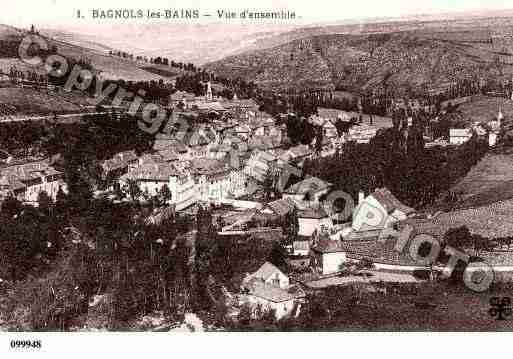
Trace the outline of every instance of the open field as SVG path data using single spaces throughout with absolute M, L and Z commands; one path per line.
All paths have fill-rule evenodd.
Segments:
M 391 330 L 412 331 L 508 331 L 513 330 L 513 322 L 509 320 L 497 320 L 489 315 L 488 311 L 490 307 L 489 302 L 491 297 L 498 296 L 511 296 L 510 292 L 500 291 L 492 293 L 488 292 L 478 293 L 462 288 L 455 288 L 448 285 L 439 293 L 435 296 L 427 299 L 427 303 L 434 305 L 423 309 L 415 305 L 416 301 L 425 300 L 422 296 L 408 295 L 372 295 L 359 302 L 350 312 L 350 318 L 339 318 L 340 322 L 328 330 L 344 330 L 387 331 Z
M 59 114 L 66 113 L 76 113 L 82 111 L 82 107 L 75 102 L 69 101 L 64 97 L 47 93 L 46 91 L 40 91 L 28 88 L 0 88 L 0 104 L 4 104 L 13 109 L 13 112 L 9 111 L 9 115 L 14 115 L 12 116 L 27 114 L 47 115 L 55 113 Z
M 469 123 L 478 122 L 486 122 L 497 119 L 499 108 L 505 117 L 505 125 L 513 124 L 513 101 L 505 98 L 482 96 L 473 96 L 471 100 L 460 105 L 459 105 L 458 109 Z

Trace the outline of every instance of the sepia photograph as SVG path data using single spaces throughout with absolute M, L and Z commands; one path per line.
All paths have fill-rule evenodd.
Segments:
M 167 333 L 170 341 L 185 333 L 221 333 L 288 332 L 361 332 L 512 332 L 513 328 L 513 4 L 505 1 L 364 1 L 355 2 L 305 1 L 98 1 L 23 0 L 10 3 L 0 16 L 0 332 L 6 334 L 8 352 L 44 350 L 44 333 L 60 333 L 63 342 L 70 333 L 153 333 L 151 337 Z M 277 334 L 256 337 L 260 342 Z

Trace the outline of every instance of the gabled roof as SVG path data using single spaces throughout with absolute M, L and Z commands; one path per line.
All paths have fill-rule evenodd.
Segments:
M 287 214 L 294 209 L 295 205 L 293 201 L 289 199 L 281 199 L 271 202 L 266 205 L 268 207 L 274 212 L 278 215 L 283 216 Z
M 258 270 L 250 275 L 251 279 L 252 278 L 260 279 L 265 282 L 267 280 L 272 276 L 277 273 L 286 276 L 286 275 L 270 262 L 265 262 Z
M 257 297 L 276 303 L 298 299 L 306 297 L 304 291 L 298 286 L 292 286 L 286 289 L 283 289 L 257 281 L 254 281 L 251 285 L 250 290 L 250 294 Z
M 328 216 L 324 209 L 322 208 L 306 208 L 308 209 L 299 210 L 298 212 L 298 216 L 299 218 L 318 219 L 327 218 Z
M 401 202 L 386 188 L 379 188 L 374 191 L 371 195 L 380 203 L 384 206 L 388 213 L 392 213 L 394 210 L 398 210 L 402 212 L 407 215 L 414 213 L 415 211 L 414 209 L 405 205 Z
M 147 163 L 139 166 L 126 174 L 122 176 L 122 179 L 145 180 L 156 181 L 168 181 L 170 177 L 181 177 L 185 175 L 170 164 L 159 163 Z
M 330 183 L 322 180 L 316 177 L 309 177 L 293 185 L 286 189 L 285 193 L 290 194 L 304 194 L 323 190 L 328 189 L 333 185 Z
M 291 159 L 301 158 L 310 155 L 312 151 L 309 149 L 308 145 L 300 145 L 292 147 L 291 147 L 287 153 L 291 155 Z
M 130 150 L 128 151 L 124 151 L 117 154 L 116 157 L 120 158 L 123 161 L 127 162 L 132 161 L 136 161 L 138 158 L 135 152 L 136 151 Z
M 176 91 L 176 92 L 170 95 L 170 99 L 176 101 L 182 101 L 183 99 L 190 100 L 194 99 L 195 97 L 195 95 L 194 94 L 183 91 Z
M 164 161 L 169 162 L 173 161 L 178 160 L 178 157 L 176 153 L 173 149 L 169 148 L 163 150 L 158 152 L 158 154 L 162 159 Z
M 331 253 L 346 252 L 346 248 L 344 246 L 341 241 L 330 240 L 326 239 L 322 239 L 317 242 L 317 243 L 313 245 L 312 250 L 322 253 Z
M 256 149 L 261 150 L 269 150 L 280 147 L 281 143 L 279 139 L 271 136 L 253 136 L 248 142 L 248 147 L 251 151 Z

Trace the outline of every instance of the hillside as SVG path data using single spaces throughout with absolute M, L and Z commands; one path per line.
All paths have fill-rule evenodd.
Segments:
M 28 88 L 0 88 L 0 122 L 5 116 L 34 115 L 43 115 L 71 113 L 78 113 L 83 111 L 85 106 L 93 106 L 93 101 L 84 96 L 76 95 L 72 93 L 51 93 L 43 90 L 39 90 Z
M 156 71 L 147 71 L 143 67 L 153 67 L 153 64 L 139 63 L 131 60 L 109 55 L 107 47 L 91 41 L 86 37 L 60 32 L 50 32 L 51 35 L 57 34 L 57 37 L 46 37 L 45 33 L 41 34 L 48 40 L 49 46 L 55 45 L 61 55 L 78 59 L 84 58 L 90 60 L 93 66 L 102 72 L 102 77 L 108 79 L 124 79 L 128 81 L 144 81 L 165 79 L 169 76 L 162 76 Z M 13 64 L 20 70 L 25 72 L 34 70 L 39 73 L 43 73 L 45 68 L 34 68 L 24 63 L 18 58 L 12 55 L 17 53 L 17 48 L 16 46 L 27 32 L 10 26 L 0 25 L 0 41 L 7 41 L 15 46 L 14 51 L 6 51 L 6 49 L 0 49 L 0 72 L 9 73 L 9 69 Z
M 444 38 L 438 38 L 438 33 L 423 31 L 359 35 L 337 34 L 311 36 L 268 49 L 260 50 L 229 57 L 204 66 L 208 69 L 225 76 L 242 78 L 252 81 L 267 89 L 310 88 L 338 88 L 356 92 L 377 87 L 385 87 L 400 92 L 412 87 L 435 87 L 442 86 L 448 82 L 465 78 L 497 76 L 503 71 L 503 76 L 510 76 L 513 71 L 512 65 L 504 65 L 500 70 L 494 62 L 498 55 L 494 47 L 481 41 L 490 38 L 479 29 L 476 42 L 471 42 L 468 36 L 461 41 L 457 40 L 465 31 L 457 30 L 450 39 L 443 31 Z

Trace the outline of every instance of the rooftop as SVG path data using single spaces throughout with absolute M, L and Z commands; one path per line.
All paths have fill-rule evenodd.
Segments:
M 321 191 L 331 188 L 332 184 L 328 182 L 322 180 L 316 177 L 309 177 L 293 185 L 286 189 L 285 193 L 292 194 L 303 194 Z
M 294 209 L 295 205 L 293 201 L 289 199 L 283 199 L 283 198 L 266 204 L 267 208 L 268 207 L 274 212 L 278 215 L 283 216 L 287 214 Z
M 259 281 L 255 280 L 252 284 L 250 291 L 251 295 L 273 302 L 278 303 L 282 302 L 301 298 L 305 297 L 305 293 L 300 287 L 296 286 L 292 286 L 286 289 L 281 289 L 281 288 L 266 284 Z
M 415 211 L 414 209 L 405 205 L 401 202 L 386 188 L 379 188 L 374 191 L 371 195 L 379 202 L 384 206 L 388 213 L 392 213 L 394 210 L 398 210 L 408 215 L 414 213 Z

